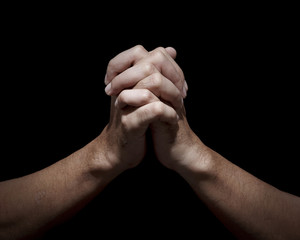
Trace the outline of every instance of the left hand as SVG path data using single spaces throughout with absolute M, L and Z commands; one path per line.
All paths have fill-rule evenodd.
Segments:
M 122 93 L 130 88 L 137 89 L 146 89 L 152 92 L 161 101 L 173 107 L 176 111 L 180 119 L 177 124 L 170 124 L 160 121 L 156 118 L 150 123 L 154 144 L 155 151 L 158 158 L 165 166 L 175 169 L 179 167 L 188 165 L 189 160 L 188 156 L 192 155 L 199 150 L 199 146 L 204 147 L 202 143 L 190 128 L 185 115 L 185 111 L 183 103 L 183 99 L 186 95 L 187 87 L 182 70 L 180 68 L 174 60 L 176 56 L 176 50 L 172 48 L 157 48 L 147 54 L 145 51 L 138 46 L 123 52 L 110 61 L 109 66 L 115 70 L 109 73 L 106 77 L 106 83 L 111 82 L 110 86 L 106 88 L 106 92 L 111 95 Z M 140 50 L 142 53 L 137 54 Z
M 158 75 L 165 79 L 169 79 L 178 89 L 182 97 L 185 98 L 186 96 L 187 87 L 182 70 L 174 60 L 177 54 L 175 49 L 171 47 L 163 48 L 164 47 L 159 47 L 149 52 L 141 45 L 137 45 L 127 50 L 122 52 L 112 59 L 110 61 L 108 65 L 105 80 L 106 87 L 105 90 L 108 95 L 117 95 L 124 89 L 133 87 L 141 80 L 147 78 L 154 81 L 158 79 Z
M 109 78 L 122 70 L 123 67 L 129 65 L 129 61 L 139 61 L 130 59 L 134 52 L 136 53 L 142 50 L 140 45 L 118 55 L 109 62 L 107 70 L 106 82 L 110 82 L 112 87 L 109 93 L 111 94 L 111 110 L 109 123 L 101 134 L 102 144 L 106 144 L 106 159 L 108 159 L 108 166 L 114 167 L 120 166 L 124 169 L 136 166 L 142 159 L 146 150 L 145 134 L 150 124 L 154 121 L 160 121 L 172 125 L 177 122 L 178 118 L 176 111 L 169 104 L 160 101 L 159 96 L 162 96 L 170 102 L 174 107 L 182 107 L 182 96 L 179 90 L 157 70 L 155 66 L 159 67 L 161 65 L 160 69 L 171 68 L 175 69 L 176 66 L 168 60 L 169 56 L 164 59 L 165 63 L 159 58 L 156 62 L 152 55 L 146 61 L 141 57 L 139 62 L 117 75 L 112 79 Z M 136 84 L 134 89 L 128 89 L 131 84 Z M 119 94 L 113 95 L 114 91 Z M 156 53 L 155 56 L 162 55 Z M 171 73 L 174 75 L 178 76 L 178 74 Z M 128 88 L 123 90 L 124 86 Z M 126 80 L 131 80 L 130 83 Z

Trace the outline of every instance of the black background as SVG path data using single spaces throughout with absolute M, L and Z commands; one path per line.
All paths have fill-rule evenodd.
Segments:
M 176 60 L 183 70 L 189 86 L 188 95 L 185 102 L 189 124 L 204 143 L 234 163 L 263 180 L 282 190 L 299 195 L 298 155 L 299 143 L 298 110 L 299 52 L 294 25 L 294 15 L 280 6 L 230 6 L 226 5 L 196 6 L 150 4 L 143 7 L 129 4 L 115 5 L 19 6 L 9 7 L 2 22 L 1 69 L 1 115 L 2 151 L 0 177 L 4 180 L 29 174 L 52 164 L 84 146 L 98 135 L 108 122 L 110 99 L 104 93 L 104 77 L 108 61 L 117 54 L 137 44 L 142 44 L 148 51 L 160 46 L 174 46 L 178 53 Z M 137 167 L 124 173 L 117 178 L 98 196 L 72 219 L 56 227 L 46 234 L 45 238 L 53 239 L 83 236 L 87 239 L 101 239 L 104 235 L 110 238 L 119 236 L 143 238 L 150 237 L 175 237 L 213 239 L 219 235 L 224 239 L 234 239 L 230 232 L 220 223 L 202 203 L 183 179 L 158 163 L 150 148 L 145 160 Z

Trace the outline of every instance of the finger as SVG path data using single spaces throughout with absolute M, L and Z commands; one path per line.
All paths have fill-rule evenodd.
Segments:
M 151 63 L 154 64 L 158 71 L 162 73 L 165 77 L 174 83 L 176 87 L 177 87 L 184 97 L 186 96 L 186 92 L 184 90 L 184 82 L 185 80 L 183 72 L 176 62 L 175 61 L 164 48 L 160 47 L 159 47 L 151 51 L 147 57 L 141 59 L 139 62 L 143 62 L 146 61 Z
M 147 89 L 151 92 L 157 97 L 165 101 L 170 103 L 174 108 L 181 108 L 183 103 L 183 99 L 181 94 L 177 87 L 169 80 L 159 73 L 155 73 L 138 82 L 134 88 L 135 89 Z
M 165 49 L 172 58 L 175 59 L 177 55 L 177 51 L 172 47 L 166 47 Z
M 136 83 L 150 75 L 158 71 L 154 65 L 150 63 L 146 62 L 144 62 L 133 66 L 127 69 L 123 72 L 121 73 L 111 80 L 111 82 L 106 86 L 105 91 L 108 95 L 116 95 L 120 93 L 123 90 L 127 88 L 132 88 Z
M 177 52 L 175 48 L 171 47 L 166 47 L 165 49 L 172 58 L 175 59 L 177 56 Z M 184 78 L 184 83 L 182 91 L 183 97 L 185 98 L 187 94 L 188 88 L 188 86 L 186 81 Z
M 105 78 L 105 84 L 108 84 L 111 80 L 114 77 L 119 73 L 123 71 L 138 61 L 142 58 L 148 55 L 148 51 L 141 45 L 137 45 L 135 46 L 122 52 L 117 55 L 112 59 L 110 61 L 107 68 L 107 72 Z M 175 59 L 177 54 L 176 50 L 172 47 L 166 47 L 165 49 L 168 54 L 174 59 Z
M 165 104 L 160 101 L 156 101 L 151 103 L 150 103 L 138 108 L 134 111 L 125 109 L 122 115 L 122 116 L 121 120 L 123 125 L 128 129 L 139 129 L 148 127 L 150 123 L 154 122 L 155 121 L 159 121 L 164 122 L 170 124 L 175 124 L 177 123 L 179 118 L 175 110 L 171 107 Z
M 158 97 L 156 97 L 153 93 L 146 89 L 129 89 L 127 90 L 123 90 L 118 96 L 115 102 L 115 106 L 121 108 L 121 109 L 127 106 L 139 107 L 156 101 L 160 101 Z
M 176 49 L 175 49 L 172 47 L 166 47 L 165 49 L 172 58 L 175 59 L 177 57 L 177 53 Z M 186 80 L 184 80 L 184 86 L 182 90 L 183 90 L 183 95 L 186 97 L 188 89 L 188 86 Z
M 105 83 L 106 85 L 117 75 L 121 72 L 122 72 L 134 64 L 141 59 L 148 55 L 148 51 L 141 45 L 137 45 L 133 47 L 120 53 L 110 60 L 108 64 L 105 79 Z

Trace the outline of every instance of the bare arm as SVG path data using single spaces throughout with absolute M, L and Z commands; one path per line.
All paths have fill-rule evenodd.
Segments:
M 102 140 L 103 136 L 100 136 L 80 150 L 50 166 L 40 171 L 18 178 L 5 181 L 0 183 L 0 239 L 17 239 L 30 238 L 39 235 L 54 225 L 67 219 L 79 210 L 106 186 L 113 178 L 119 174 L 122 170 L 108 165 L 105 156 Z
M 136 89 L 148 89 L 163 101 L 168 102 L 173 106 L 179 117 L 178 123 L 174 125 L 167 124 L 159 121 L 153 121 L 150 125 L 156 154 L 161 163 L 167 167 L 179 173 L 191 186 L 199 197 L 227 228 L 231 231 L 240 239 L 292 239 L 300 239 L 300 198 L 280 190 L 262 181 L 229 161 L 205 145 L 195 134 L 190 127 L 186 118 L 184 106 L 171 101 L 170 96 L 175 96 L 177 90 L 183 90 L 183 99 L 186 95 L 187 85 L 175 85 L 177 81 L 185 83 L 184 77 L 178 66 L 167 69 L 178 73 L 176 80 L 173 75 L 166 71 L 161 71 L 165 79 L 145 78 L 140 77 L 138 69 L 139 63 L 151 63 L 152 59 L 146 54 L 130 54 L 131 49 L 119 55 L 119 59 L 111 64 L 120 61 L 124 64 L 114 64 L 114 70 L 121 74 L 112 80 L 114 92 L 119 92 L 124 88 L 132 87 Z M 166 54 L 170 53 L 175 58 L 177 53 L 159 49 Z M 112 78 L 108 75 L 108 81 Z M 124 83 L 128 83 L 125 87 Z
M 177 124 L 178 116 L 174 109 L 161 101 L 148 89 L 131 89 L 111 98 L 111 104 L 110 121 L 98 137 L 71 155 L 42 170 L 23 177 L 0 182 L 0 239 L 31 239 L 43 233 L 56 224 L 67 219 L 80 210 L 114 178 L 127 169 L 137 166 L 144 157 L 146 149 L 146 140 L 145 135 L 150 123 L 159 119 L 163 123 L 170 125 Z M 147 55 L 152 64 L 140 62 L 138 70 L 139 75 L 133 74 L 136 78 L 131 78 L 131 70 L 121 77 L 114 69 L 116 62 L 118 66 L 127 66 L 127 62 L 124 62 L 118 57 L 108 64 L 106 80 L 112 77 L 118 79 L 129 78 L 137 81 L 141 78 L 151 78 L 153 73 L 157 79 L 163 79 L 158 69 L 170 75 L 175 75 L 176 83 L 179 87 L 183 86 L 178 73 L 174 74 L 173 70 L 177 71 L 172 58 L 159 51 L 149 55 L 147 51 L 140 47 L 128 51 L 135 56 Z M 181 104 L 181 96 L 179 91 L 174 94 L 168 94 L 168 81 L 163 92 L 175 105 Z M 119 91 L 114 81 L 106 90 L 108 92 Z
M 240 239 L 261 239 L 265 240 L 272 239 L 300 239 L 300 198 L 282 191 L 259 179 L 229 161 L 216 152 L 204 145 L 201 141 L 190 128 L 183 109 L 179 114 L 180 118 L 177 128 L 170 128 L 161 123 L 153 123 L 152 128 L 152 133 L 155 147 L 158 159 L 167 167 L 176 171 L 190 184 L 199 197 L 227 228 L 235 234 Z
M 188 165 L 176 170 L 192 187 L 198 196 L 223 223 L 232 232 L 240 239 L 300 239 L 300 198 L 280 190 L 264 182 L 233 164 L 217 153 L 209 148 L 203 147 L 200 154 L 193 156 L 193 161 Z

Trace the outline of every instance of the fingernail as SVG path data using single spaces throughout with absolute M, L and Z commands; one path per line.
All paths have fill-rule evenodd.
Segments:
M 107 86 L 107 74 L 105 74 L 104 82 Z
M 185 86 L 183 84 L 182 90 L 182 94 L 183 98 L 185 98 L 187 94 L 187 92 Z
M 110 83 L 105 87 L 105 91 L 107 95 L 110 95 L 111 93 L 111 83 Z
M 188 90 L 188 86 L 186 81 L 185 80 L 184 84 L 186 91 Z

